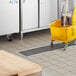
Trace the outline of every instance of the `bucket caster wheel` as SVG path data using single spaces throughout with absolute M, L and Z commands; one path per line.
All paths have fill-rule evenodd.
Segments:
M 76 40 L 73 40 L 73 45 L 76 45 Z
M 50 43 L 52 49 L 54 46 L 53 41 L 55 40 L 51 40 L 51 45 Z
M 13 40 L 12 35 L 7 35 L 7 39 L 8 41 L 12 41 Z
M 69 43 L 64 43 L 65 45 L 64 46 L 64 50 L 66 50 L 68 46 Z
M 50 44 L 53 49 L 53 42 L 50 43 L 52 44 Z

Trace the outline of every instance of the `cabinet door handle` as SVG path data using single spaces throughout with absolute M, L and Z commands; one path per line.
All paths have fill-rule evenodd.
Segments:
M 19 3 L 19 0 L 10 0 L 11 5 L 12 4 L 14 4 L 17 3 L 15 4 Z

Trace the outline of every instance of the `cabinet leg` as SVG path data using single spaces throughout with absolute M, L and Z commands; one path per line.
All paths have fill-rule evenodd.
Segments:
M 21 41 L 23 38 L 23 33 L 20 33 Z

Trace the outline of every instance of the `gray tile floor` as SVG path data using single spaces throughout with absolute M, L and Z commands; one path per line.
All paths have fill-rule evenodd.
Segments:
M 53 76 L 76 76 L 76 53 L 75 46 L 73 47 L 74 46 L 70 47 L 65 51 L 61 50 L 63 49 L 48 52 L 34 55 L 27 57 L 28 59 L 39 64 L 43 66 L 44 71 L 48 74 L 52 75 Z
M 24 57 L 25 58 L 41 65 L 42 67 L 43 65 L 43 76 L 76 76 L 76 45 L 68 47 L 66 51 L 63 51 L 63 49 L 57 49 L 53 51 L 50 51 L 46 52 L 33 55 Z M 48 30 L 44 30 L 46 31 L 43 31 L 32 33 L 25 34 L 24 39 L 22 40 L 19 39 L 19 37 L 13 37 L 15 38 L 12 42 L 8 42 L 5 38 L 1 37 L 0 40 L 0 50 L 3 50 L 11 52 L 18 55 L 18 52 L 21 51 L 30 49 L 38 47 L 45 46 L 50 44 L 50 32 Z M 55 44 L 57 43 L 59 42 L 55 42 Z

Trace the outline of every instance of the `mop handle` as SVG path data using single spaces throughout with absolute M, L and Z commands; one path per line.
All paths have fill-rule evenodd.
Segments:
M 67 13 L 68 4 L 68 0 L 66 0 L 66 5 L 65 10 L 64 21 L 64 27 L 67 25 L 65 25 Z

